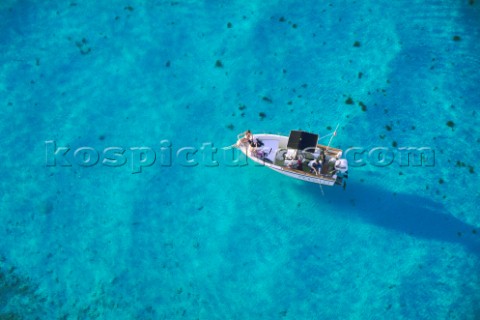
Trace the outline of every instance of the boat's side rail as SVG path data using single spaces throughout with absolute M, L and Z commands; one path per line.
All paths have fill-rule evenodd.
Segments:
M 312 174 L 302 171 L 285 167 L 281 167 L 282 170 L 291 172 L 295 173 L 299 175 L 315 177 L 320 178 L 324 180 L 331 181 L 335 181 L 336 179 L 331 176 L 323 174 L 317 175 Z

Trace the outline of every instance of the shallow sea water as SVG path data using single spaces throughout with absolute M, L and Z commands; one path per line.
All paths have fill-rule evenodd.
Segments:
M 480 143 L 478 84 L 480 80 L 480 4 L 475 1 L 341 1 L 331 2 L 305 1 L 70 1 L 5 1 L 0 2 L 0 111 L 0 146 L 2 150 L 0 216 L 0 319 L 478 319 L 480 315 L 480 182 L 477 161 Z M 297 128 L 327 135 L 339 123 L 340 127 L 332 145 L 339 147 L 431 147 L 435 152 L 435 166 L 353 166 L 346 188 L 329 188 L 296 181 L 259 166 L 228 167 L 218 151 L 219 166 L 205 166 L 201 150 L 193 156 L 202 163 L 194 167 L 185 167 L 175 153 L 183 147 L 201 148 L 207 142 L 219 148 L 231 145 L 242 130 L 285 134 Z M 116 146 L 126 149 L 126 166 L 112 168 L 100 164 L 85 168 L 75 162 L 73 151 L 84 146 L 96 149 L 103 160 L 103 149 Z M 132 147 L 150 147 L 156 152 L 157 162 L 132 175 Z M 55 141 L 57 147 L 71 147 L 67 157 L 71 165 L 46 166 L 48 154 L 45 141 Z M 171 142 L 172 166 L 163 166 L 168 150 L 165 140 Z

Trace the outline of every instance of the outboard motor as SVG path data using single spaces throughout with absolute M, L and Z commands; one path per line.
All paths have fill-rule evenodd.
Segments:
M 341 185 L 343 184 L 343 188 L 345 191 L 346 185 L 346 180 L 348 177 L 348 161 L 345 159 L 337 159 L 335 163 L 335 169 L 337 173 L 336 177 L 336 184 Z
M 346 159 L 337 159 L 335 163 L 335 168 L 337 171 L 343 173 L 341 174 L 346 174 L 348 170 L 348 163 Z

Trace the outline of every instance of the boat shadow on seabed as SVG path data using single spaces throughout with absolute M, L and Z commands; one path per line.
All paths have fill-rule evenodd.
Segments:
M 312 187 L 307 189 L 321 201 L 326 199 L 347 210 L 342 210 L 347 215 L 355 215 L 366 221 L 375 225 L 421 238 L 461 244 L 480 258 L 480 226 L 474 226 L 466 223 L 455 217 L 445 209 L 444 205 L 421 196 L 408 194 L 394 194 L 380 188 L 362 183 L 350 183 L 344 192 L 341 188 L 330 189 L 326 198 L 318 196 L 318 188 Z

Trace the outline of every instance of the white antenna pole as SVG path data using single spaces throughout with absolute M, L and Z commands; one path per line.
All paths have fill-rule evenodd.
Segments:
M 330 139 L 326 149 L 328 151 L 329 148 L 332 141 L 334 137 L 335 135 L 336 137 L 336 133 L 339 126 L 339 124 L 337 124 L 337 125 L 334 132 L 333 133 Z
M 320 140 L 318 141 L 322 140 L 322 139 L 330 136 L 334 134 L 332 133 L 325 135 L 317 139 Z

